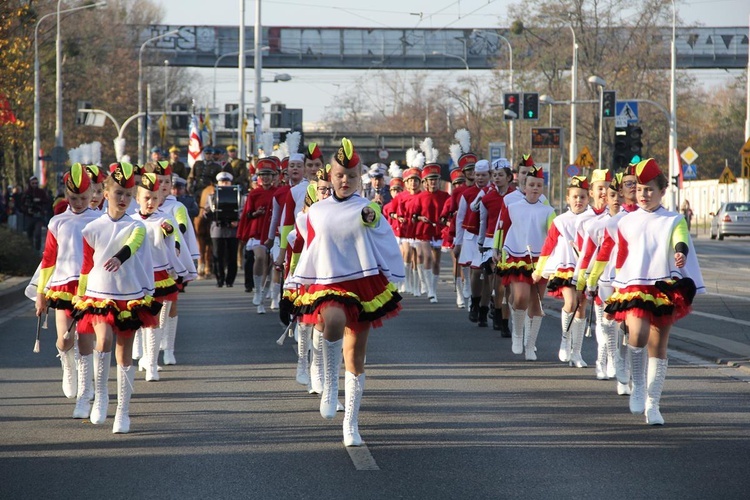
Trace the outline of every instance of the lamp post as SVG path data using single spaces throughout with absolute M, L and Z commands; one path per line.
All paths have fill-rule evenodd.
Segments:
M 511 164 L 512 166 L 515 165 L 514 160 L 515 151 L 515 147 L 514 126 L 513 127 L 514 121 L 519 117 L 516 113 L 509 109 L 505 109 L 503 113 L 510 121 L 509 127 L 509 131 L 510 139 L 509 137 Z
M 679 173 L 676 169 L 675 155 L 677 144 L 676 114 L 677 110 L 676 91 L 676 4 L 675 0 L 671 0 L 672 6 L 672 25 L 671 48 L 670 88 L 670 125 L 669 148 L 668 158 L 670 191 L 669 210 L 675 210 L 676 206 L 676 193 L 674 188 L 673 177 Z
M 600 77 L 595 75 L 588 78 L 588 82 L 592 85 L 598 87 L 599 95 L 599 120 L 598 143 L 598 155 L 597 168 L 602 169 L 602 149 L 603 127 L 603 90 L 607 83 Z
M 254 108 L 255 142 L 259 141 L 263 130 L 262 101 L 261 86 L 262 88 L 262 52 L 260 49 L 262 42 L 261 0 L 255 0 L 256 12 L 254 31 L 254 46 L 256 57 L 254 58 L 255 88 L 255 104 Z M 242 116 L 244 117 L 244 110 L 241 109 Z M 242 98 L 244 103 L 244 95 Z
M 433 51 L 432 54 L 435 55 L 441 55 L 445 57 L 448 57 L 457 59 L 463 62 L 467 73 L 467 78 L 469 75 L 470 70 L 469 65 L 467 59 L 461 56 L 446 53 L 437 51 Z
M 143 51 L 148 44 L 156 40 L 178 34 L 180 30 L 174 30 L 148 39 L 139 47 L 138 64 L 138 114 L 143 113 L 142 76 L 142 57 Z M 144 116 L 138 120 L 138 164 L 141 165 L 144 161 L 143 149 L 144 139 L 144 120 L 147 118 Z
M 575 31 L 571 23 L 569 26 L 573 39 L 573 57 L 571 71 L 571 115 L 570 130 L 569 163 L 572 164 L 575 162 L 577 155 L 577 111 L 576 107 L 577 91 L 578 69 L 578 46 Z
M 40 90 L 39 79 L 40 67 L 38 51 L 38 33 L 39 27 L 43 20 L 54 15 L 58 15 L 96 7 L 106 6 L 106 2 L 98 2 L 98 3 L 71 8 L 49 13 L 41 17 L 37 22 L 34 33 L 34 126 L 33 149 L 34 154 L 33 159 L 33 167 L 34 175 L 41 179 L 41 168 L 39 160 L 39 153 L 41 141 L 40 136 Z M 57 129 L 56 131 L 56 146 L 57 144 Z M 63 128 L 59 126 L 60 132 Z

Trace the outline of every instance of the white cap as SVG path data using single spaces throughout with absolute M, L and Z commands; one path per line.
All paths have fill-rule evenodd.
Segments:
M 475 165 L 475 173 L 489 172 L 490 168 L 490 163 L 486 160 L 482 159 L 482 160 L 477 161 Z
M 370 167 L 368 171 L 368 175 L 371 177 L 384 176 L 386 169 L 385 165 L 384 165 L 380 163 L 375 163 L 370 166 Z
M 494 160 L 491 165 L 493 170 L 499 170 L 503 168 L 512 168 L 510 163 L 506 158 L 502 157 Z
M 231 173 L 227 172 L 221 172 L 217 174 L 216 179 L 218 181 L 231 181 L 233 180 L 233 176 Z
M 300 162 L 304 163 L 305 159 L 305 158 L 304 154 L 300 153 L 291 153 L 289 156 L 289 162 Z

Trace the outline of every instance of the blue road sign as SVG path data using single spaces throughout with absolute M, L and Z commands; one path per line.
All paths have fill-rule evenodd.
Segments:
M 638 101 L 617 101 L 615 107 L 615 115 L 617 119 L 629 125 L 638 123 Z
M 575 165 L 568 165 L 565 170 L 567 176 L 572 177 L 577 175 L 581 172 L 580 171 L 579 167 Z
M 683 164 L 682 169 L 683 167 L 683 179 L 688 180 L 697 179 L 697 165 L 693 164 Z

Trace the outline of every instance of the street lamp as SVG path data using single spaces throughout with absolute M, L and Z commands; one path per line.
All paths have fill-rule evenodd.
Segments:
M 41 141 L 40 136 L 40 100 L 39 77 L 40 67 L 38 51 L 38 30 L 40 25 L 43 20 L 56 14 L 59 20 L 60 14 L 72 12 L 102 6 L 106 6 L 106 2 L 102 1 L 94 4 L 76 7 L 49 13 L 41 17 L 36 24 L 34 34 L 34 127 L 33 150 L 34 154 L 33 159 L 33 165 L 34 175 L 41 179 L 41 169 L 39 159 L 39 153 Z M 57 132 L 62 130 L 62 126 L 58 124 L 58 130 L 56 130 L 56 146 L 57 144 Z M 61 113 L 59 113 L 58 118 L 61 122 Z M 62 100 L 60 94 L 58 98 L 60 103 Z M 58 25 L 58 38 L 59 36 L 59 23 Z M 61 85 L 57 88 L 61 91 Z M 62 137 L 60 137 L 60 143 L 62 143 Z
M 573 42 L 573 57 L 571 71 L 571 113 L 569 155 L 569 163 L 574 165 L 577 155 L 577 110 L 576 106 L 577 92 L 578 68 L 578 46 L 575 31 L 571 22 L 568 26 L 572 34 Z
M 606 85 L 606 83 L 601 77 L 593 75 L 588 78 L 589 84 L 598 87 L 599 95 L 599 126 L 598 149 L 598 157 L 597 168 L 602 169 L 602 149 L 603 127 L 603 90 Z
M 513 128 L 514 121 L 519 117 L 513 110 L 505 109 L 503 113 L 510 121 L 509 135 L 510 135 L 509 141 L 510 147 L 510 151 L 511 165 L 513 166 L 515 165 L 514 161 L 515 149 L 514 126 Z
M 512 91 L 514 86 L 513 56 L 513 52 L 511 44 L 507 38 L 499 34 L 492 31 L 476 30 L 475 28 L 474 32 L 496 36 L 498 39 L 502 40 L 507 44 L 509 52 L 509 79 L 510 91 Z
M 437 51 L 433 51 L 432 54 L 435 55 L 441 55 L 445 57 L 455 58 L 456 59 L 461 60 L 464 64 L 467 72 L 467 76 L 469 76 L 469 72 L 470 70 L 468 62 L 464 57 L 452 54 L 445 53 Z
M 143 113 L 142 78 L 142 57 L 143 51 L 148 44 L 159 39 L 178 34 L 180 30 L 174 30 L 148 39 L 140 46 L 138 58 L 138 114 Z M 144 141 L 143 133 L 144 131 L 144 116 L 138 120 L 138 164 L 142 165 L 144 161 L 143 147 Z
M 220 55 L 216 60 L 213 69 L 213 95 L 212 108 L 217 109 L 216 99 L 217 87 L 217 69 L 219 65 L 220 61 L 226 57 L 238 56 L 240 54 L 239 50 L 234 52 L 228 53 Z M 260 50 L 265 51 L 270 50 L 270 46 L 263 46 Z M 254 54 L 254 49 L 250 53 Z
M 675 158 L 677 143 L 676 114 L 677 110 L 676 93 L 676 4 L 675 0 L 671 0 L 672 4 L 672 26 L 671 49 L 670 89 L 670 115 L 669 160 L 669 174 L 668 178 L 670 186 L 669 210 L 676 210 L 675 190 L 673 187 L 673 176 L 678 175 L 679 164 L 676 164 Z

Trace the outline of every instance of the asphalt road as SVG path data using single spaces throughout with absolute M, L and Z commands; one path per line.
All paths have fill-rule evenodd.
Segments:
M 746 498 L 749 490 L 750 428 L 750 371 L 713 364 L 673 349 L 661 408 L 668 425 L 653 428 L 628 412 L 627 398 L 616 395 L 614 381 L 595 381 L 593 367 L 575 370 L 556 361 L 560 325 L 554 301 L 544 301 L 547 312 L 538 341 L 538 362 L 526 362 L 510 352 L 510 340 L 470 324 L 450 299 L 450 284 L 445 280 L 440 287 L 442 302 L 434 305 L 412 297 L 405 299 L 403 314 L 370 336 L 360 429 L 367 448 L 347 451 L 341 441 L 341 415 L 329 422 L 318 416 L 318 401 L 294 381 L 295 356 L 292 343 L 275 345 L 281 329 L 274 314 L 256 315 L 241 287 L 217 289 L 206 281 L 191 285 L 182 297 L 176 355 L 179 365 L 164 368 L 159 382 L 145 382 L 139 373 L 131 406 L 131 434 L 110 434 L 115 405 L 115 371 L 110 379 L 110 417 L 102 427 L 70 418 L 74 403 L 63 397 L 52 331 L 44 331 L 41 354 L 32 354 L 35 324 L 30 302 L 0 315 L 0 493 L 3 498 L 323 498 L 350 496 L 364 498 Z M 677 325 L 694 353 L 703 345 L 688 336 L 698 334 L 747 346 L 748 326 L 696 314 L 710 314 L 746 322 L 749 292 L 735 289 L 730 299 L 724 285 L 742 287 L 741 273 L 747 275 L 748 240 L 699 241 L 699 253 L 711 256 L 712 264 L 704 267 L 709 278 L 729 270 L 728 279 L 717 281 L 718 296 L 699 297 L 695 313 Z M 593 366 L 596 342 L 586 339 L 583 357 Z

